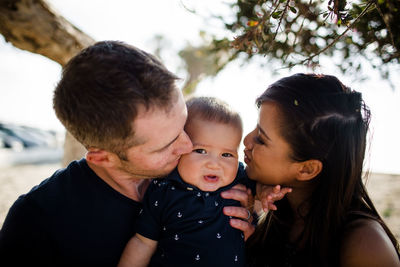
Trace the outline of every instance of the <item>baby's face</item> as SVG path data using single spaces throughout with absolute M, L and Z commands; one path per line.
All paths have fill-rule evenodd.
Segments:
M 195 119 L 188 124 L 185 129 L 192 141 L 193 145 L 193 150 L 190 154 L 183 154 L 178 165 L 178 170 L 183 180 L 188 183 L 197 187 L 203 191 L 215 191 L 221 187 L 228 185 L 235 179 L 238 167 L 238 150 L 241 139 L 241 131 L 232 125 L 207 121 L 199 119 Z

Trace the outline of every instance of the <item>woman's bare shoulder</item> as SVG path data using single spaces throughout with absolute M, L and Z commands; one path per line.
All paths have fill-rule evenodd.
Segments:
M 370 219 L 358 219 L 350 224 L 342 242 L 340 256 L 341 254 L 341 266 L 346 267 L 350 267 L 361 266 L 365 267 L 372 266 L 387 266 L 389 267 L 394 266 L 398 267 L 400 264 L 399 258 L 395 248 L 381 225 L 377 221 Z

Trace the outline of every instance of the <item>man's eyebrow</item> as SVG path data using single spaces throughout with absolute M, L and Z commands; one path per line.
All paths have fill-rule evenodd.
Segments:
M 271 140 L 269 137 L 259 124 L 257 124 L 257 126 L 260 132 L 269 140 Z
M 159 152 L 167 148 L 172 144 L 179 138 L 180 134 L 177 136 L 170 142 L 163 147 L 154 151 L 155 152 Z

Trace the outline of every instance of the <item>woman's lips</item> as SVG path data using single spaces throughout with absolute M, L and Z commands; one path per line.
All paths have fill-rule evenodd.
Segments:
M 247 165 L 248 164 L 252 161 L 251 160 L 247 154 L 245 150 L 244 152 L 244 161 Z

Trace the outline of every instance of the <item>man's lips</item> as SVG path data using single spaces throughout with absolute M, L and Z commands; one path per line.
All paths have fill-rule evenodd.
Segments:
M 178 156 L 177 158 L 170 162 L 170 164 L 177 164 L 177 161 L 178 163 L 181 156 Z

